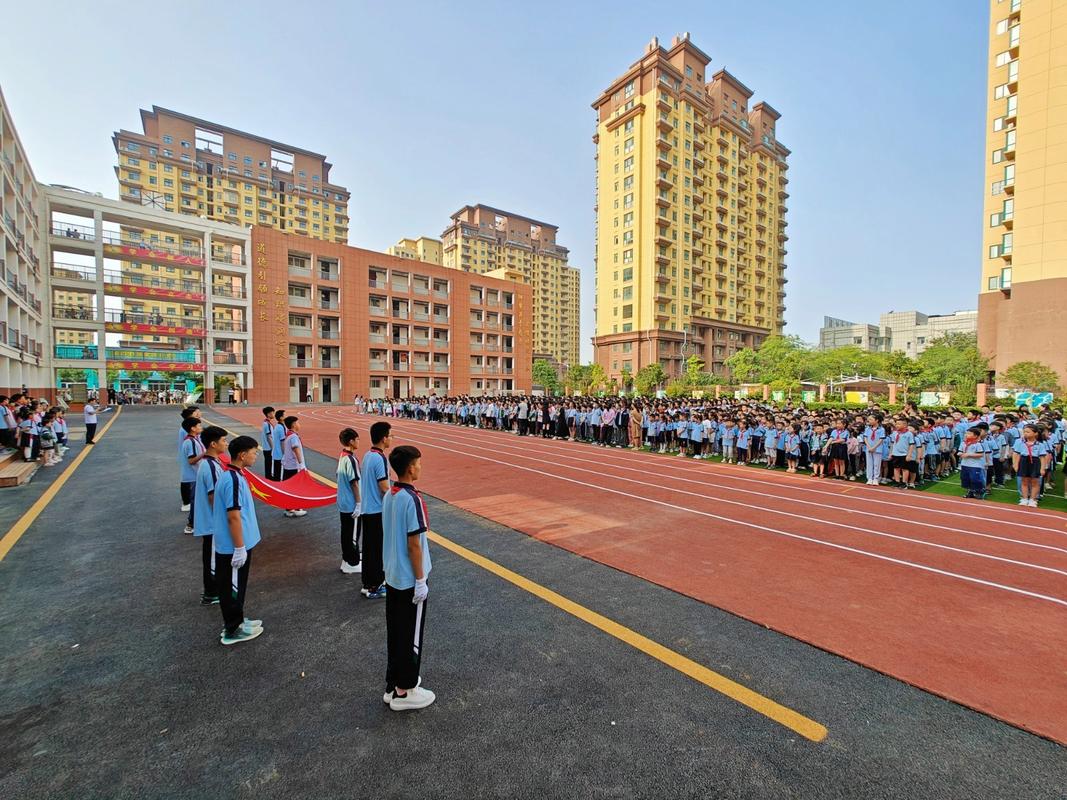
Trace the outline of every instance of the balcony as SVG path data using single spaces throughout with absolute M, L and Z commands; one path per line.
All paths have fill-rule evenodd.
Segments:
M 71 281 L 94 283 L 96 279 L 96 268 L 92 266 L 56 263 L 51 266 L 51 276 L 56 279 Z
M 311 270 L 309 265 L 305 262 L 290 262 L 288 266 L 288 273 L 290 276 L 307 278 L 311 278 Z
M 212 246 L 211 257 L 212 262 L 230 266 L 245 266 L 243 254 L 239 248 L 234 248 L 222 246 Z
M 213 352 L 213 363 L 217 365 L 243 365 L 248 364 L 247 355 L 243 353 L 239 353 L 220 351 Z
M 106 287 L 134 287 L 148 289 L 162 289 L 168 292 L 177 292 L 192 296 L 196 299 L 203 301 L 205 289 L 203 281 L 161 277 L 134 273 L 105 270 L 103 276 Z M 140 292 L 133 289 L 120 289 L 117 293 L 153 296 L 158 293 L 150 291 Z
M 379 359 L 370 359 L 368 362 L 369 369 L 374 370 L 384 371 L 386 368 L 386 361 Z
M 340 359 L 329 359 L 325 358 L 320 360 L 319 365 L 319 369 L 340 369 Z
M 104 319 L 107 329 L 112 332 L 121 331 L 139 332 L 144 329 L 137 326 L 146 326 L 151 333 L 155 329 L 172 329 L 189 331 L 188 335 L 203 336 L 206 332 L 206 321 L 204 317 L 192 316 L 167 315 L 156 313 L 125 311 L 104 311 Z
M 62 223 L 54 223 L 51 227 L 51 236 L 78 241 L 95 242 L 95 227 L 74 224 Z M 14 228 L 14 220 L 5 216 L 5 221 L 9 222 L 10 227 Z
M 212 286 L 212 295 L 216 297 L 231 299 L 245 299 L 248 295 L 244 288 L 223 284 L 217 284 Z
M 369 308 L 369 314 L 373 316 L 378 316 L 382 317 L 386 316 L 386 310 L 384 306 L 380 306 L 370 305 Z
M 385 343 L 386 337 L 384 333 L 373 333 L 373 332 L 368 335 L 368 340 L 372 343 Z
M 328 300 L 320 299 L 318 306 L 320 310 L 333 311 L 338 311 L 340 306 L 339 301 L 337 300 Z
M 310 338 L 312 335 L 312 328 L 305 326 L 291 326 L 289 328 L 289 334 L 291 337 L 304 338 Z
M 321 328 L 318 334 L 320 338 L 328 340 L 340 340 L 340 333 L 339 329 L 325 328 Z
M 220 332 L 247 332 L 248 328 L 248 323 L 242 320 L 226 319 L 214 319 L 211 326 L 213 331 Z
M 443 373 L 448 372 L 449 366 L 447 363 L 433 362 L 433 372 Z
M 95 307 L 88 307 L 64 305 L 52 305 L 52 315 L 53 319 L 85 322 L 95 322 L 98 318 Z

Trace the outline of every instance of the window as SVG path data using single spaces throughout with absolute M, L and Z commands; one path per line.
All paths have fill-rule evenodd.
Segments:
M 1002 35 L 1007 32 L 1008 28 L 1008 19 L 1003 19 L 998 21 L 996 25 L 995 30 L 996 35 Z
M 633 304 L 627 304 L 622 307 L 622 315 L 623 319 L 631 319 L 633 316 Z
M 243 163 L 247 165 L 251 165 L 253 161 L 251 157 L 246 155 L 243 159 Z
M 624 97 L 629 98 L 633 96 L 635 92 L 635 81 L 630 81 L 625 85 L 624 90 Z
M 167 134 L 162 136 L 162 142 L 165 144 L 170 144 L 173 142 L 173 138 L 171 135 Z
M 987 288 L 990 290 L 995 290 L 999 288 L 999 279 L 997 276 L 993 276 L 988 279 Z
M 633 151 L 634 147 L 635 147 L 634 142 L 634 138 L 630 137 L 625 141 L 624 146 L 624 152 L 628 153 Z
M 628 300 L 632 299 L 633 290 L 633 286 L 628 286 L 624 287 L 623 286 L 622 297 L 624 300 Z
M 229 152 L 227 158 L 228 156 L 228 160 L 233 161 L 237 161 L 237 154 L 234 152 Z
M 627 227 L 633 225 L 633 212 L 628 212 L 623 215 L 623 225 Z
M 633 267 L 628 267 L 623 270 L 622 278 L 624 282 L 629 281 L 633 279 Z M 632 259 L 632 251 L 627 251 L 631 253 L 631 261 Z
M 632 156 L 625 159 L 623 163 L 623 169 L 628 172 L 633 170 L 634 160 Z
M 634 129 L 634 120 L 632 119 L 627 121 L 624 125 L 623 129 L 624 133 L 632 133 Z
M 1007 64 L 1012 60 L 1010 52 L 1006 51 L 997 54 L 995 60 L 995 67 L 1001 67 Z
M 182 148 L 186 149 L 190 149 L 192 147 L 192 143 L 190 141 L 186 140 L 181 140 L 180 144 Z

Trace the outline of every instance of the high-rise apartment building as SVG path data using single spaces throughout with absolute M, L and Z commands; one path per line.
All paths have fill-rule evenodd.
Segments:
M 0 92 L 0 279 L 0 393 L 9 394 L 25 386 L 39 396 L 53 383 L 48 375 L 46 345 L 48 336 L 42 300 L 48 292 L 41 264 L 43 250 L 40 216 L 40 190 L 13 124 L 6 101 Z
M 386 252 L 390 255 L 436 265 L 442 265 L 442 243 L 439 239 L 423 236 L 416 238 L 404 238 L 398 241 L 396 245 L 390 246 Z
M 785 294 L 787 150 L 776 137 L 778 112 L 765 103 L 750 103 L 753 92 L 725 69 L 708 75 L 709 57 L 682 34 L 666 50 L 654 38 L 643 55 L 596 100 L 597 217 L 595 358 L 612 378 L 658 361 L 672 375 L 678 375 L 687 356 L 698 355 L 714 373 L 724 371 L 726 358 L 741 347 L 758 347 L 768 335 L 782 332 Z
M 261 225 L 320 240 L 347 243 L 349 226 L 348 205 L 350 194 L 346 188 L 330 182 L 331 165 L 324 155 L 155 106 L 150 111 L 141 109 L 142 133 L 119 129 L 113 136 L 121 198 L 132 203 L 237 225 Z M 158 231 L 141 230 L 127 232 L 145 240 L 162 240 Z M 132 262 L 125 269 L 145 275 L 148 265 Z M 192 281 L 199 280 L 195 270 L 187 270 L 179 277 Z M 148 313 L 161 312 L 160 304 L 149 304 Z M 179 341 L 171 336 L 162 345 L 175 347 Z
M 548 356 L 560 365 L 575 365 L 579 363 L 579 326 L 580 270 L 568 265 L 568 249 L 556 243 L 559 227 L 480 204 L 464 207 L 452 215 L 451 223 L 443 235 L 443 266 L 505 279 L 518 276 L 533 289 L 532 321 L 533 353 Z
M 993 372 L 1002 372 L 1017 362 L 1037 360 L 1048 364 L 1067 380 L 1067 352 L 1059 342 L 1064 309 L 1067 304 L 1067 77 L 1067 4 L 1059 0 L 991 0 L 986 128 L 986 159 L 982 280 L 978 308 L 978 346 L 989 359 Z

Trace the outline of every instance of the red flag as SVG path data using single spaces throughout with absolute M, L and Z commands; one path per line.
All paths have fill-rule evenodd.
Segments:
M 248 481 L 250 490 L 255 498 L 266 504 L 283 509 L 322 507 L 336 502 L 336 490 L 317 481 L 305 470 L 287 480 L 278 482 L 267 479 L 249 470 L 244 470 L 243 474 Z M 221 463 L 229 465 L 229 456 L 224 453 L 220 457 Z

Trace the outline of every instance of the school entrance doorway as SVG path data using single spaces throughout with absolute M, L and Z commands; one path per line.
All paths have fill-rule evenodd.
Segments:
M 321 387 L 321 396 L 319 399 L 324 403 L 331 403 L 340 400 L 340 379 L 336 376 L 324 376 L 320 379 Z

